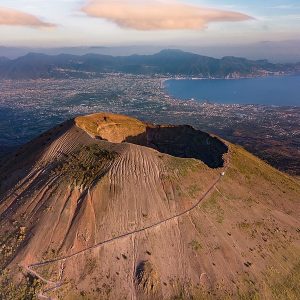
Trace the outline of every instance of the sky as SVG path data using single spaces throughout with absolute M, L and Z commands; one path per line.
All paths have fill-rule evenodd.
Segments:
M 189 45 L 194 46 L 229 45 L 253 43 L 263 41 L 272 41 L 299 40 L 300 34 L 300 0 L 294 0 L 153 0 L 0 0 L 0 45 L 11 46 L 55 47 L 68 46 L 113 46 L 136 45 Z

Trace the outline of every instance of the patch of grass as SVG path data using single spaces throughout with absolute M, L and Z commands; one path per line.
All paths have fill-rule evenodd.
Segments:
M 169 284 L 176 292 L 176 294 L 171 297 L 170 300 L 189 300 L 193 299 L 193 297 L 190 293 L 190 285 L 191 284 L 187 283 L 184 285 L 177 279 L 171 279 L 169 280 Z
M 272 294 L 272 299 L 277 300 L 286 299 L 295 300 L 299 300 L 300 298 L 300 262 L 298 262 L 289 273 L 285 276 L 278 276 L 269 283 L 268 284 Z
M 193 184 L 191 185 L 187 188 L 187 189 L 189 196 L 192 196 L 190 197 L 195 198 L 197 196 L 201 189 L 200 188 L 197 184 Z
M 51 260 L 57 257 L 57 250 L 52 248 L 44 252 L 42 257 L 44 261 Z
M 216 220 L 218 223 L 222 223 L 224 219 L 224 211 L 219 203 L 218 199 L 218 195 L 217 192 L 214 192 L 211 196 L 210 198 L 203 202 L 201 208 L 205 213 L 209 213 L 215 215 L 216 219 Z
M 91 258 L 87 259 L 85 267 L 85 272 L 86 270 L 87 274 L 92 274 L 95 269 L 96 269 L 97 265 L 97 260 L 94 258 Z
M 192 240 L 189 244 L 190 247 L 195 251 L 200 251 L 202 249 L 202 245 L 196 240 Z
M 38 299 L 37 295 L 37 291 L 41 288 L 42 284 L 41 284 L 40 280 L 36 279 L 29 275 L 23 278 L 21 282 L 15 283 L 12 279 L 11 273 L 7 270 L 2 271 L 0 275 L 0 299 L 11 300 L 36 300 Z
M 238 291 L 238 292 L 237 296 L 239 300 L 261 300 L 262 298 L 259 292 L 255 291 L 250 290 L 252 291 L 242 292 Z
M 175 188 L 176 194 L 175 195 L 179 197 L 182 197 L 183 195 L 183 193 L 180 185 L 176 185 Z
M 97 267 L 97 262 L 96 258 L 92 257 L 89 257 L 85 262 L 84 270 L 82 270 L 80 278 L 80 280 L 83 280 L 89 276 L 94 272 Z
M 107 171 L 108 165 L 113 161 L 117 154 L 117 153 L 108 151 L 103 149 L 97 144 L 93 144 L 91 145 L 85 146 L 76 151 L 72 153 L 61 162 L 58 165 L 53 171 L 54 175 L 58 175 L 65 180 L 71 185 L 89 187 L 98 178 L 104 176 Z
M 60 280 L 59 279 L 59 272 L 61 264 L 61 262 L 54 262 L 52 263 L 39 266 L 34 269 L 41 275 L 45 278 L 51 278 L 51 280 L 56 281 Z M 43 261 L 47 261 L 52 260 L 58 257 L 59 255 L 58 250 L 56 249 L 51 248 L 44 252 L 43 253 L 42 257 Z
M 77 292 L 72 292 L 68 293 L 68 295 L 60 298 L 58 299 L 71 300 L 95 300 L 100 298 L 95 297 L 84 291 L 79 291 Z
M 265 282 L 263 283 L 259 280 L 257 281 L 248 275 L 237 282 L 233 291 L 226 290 L 219 287 L 215 287 L 208 290 L 201 289 L 201 286 L 193 286 L 192 293 L 187 292 L 189 289 L 182 288 L 178 291 L 176 296 L 171 298 L 179 300 L 188 299 L 211 300 L 215 299 L 224 300 L 236 299 L 241 300 L 259 300 L 263 299 L 282 300 L 288 299 L 291 300 L 300 300 L 300 263 L 299 258 L 291 270 L 290 270 L 284 275 L 282 275 L 282 269 L 274 269 L 272 266 L 265 274 Z
M 300 186 L 298 182 L 291 177 L 284 174 L 266 163 L 248 152 L 242 148 L 237 146 L 232 146 L 231 157 L 231 166 L 227 172 L 228 177 L 235 178 L 239 177 L 239 173 L 243 175 L 246 180 L 249 184 L 255 184 L 257 181 L 262 179 L 274 185 L 284 193 L 287 191 L 292 191 L 300 193 Z
M 203 169 L 203 164 L 202 164 L 198 161 L 194 159 L 188 158 L 169 157 L 168 160 L 167 165 L 169 168 L 171 172 L 175 173 L 175 174 L 183 177 L 187 176 L 190 172 L 194 172 L 200 169 Z
M 17 222 L 14 224 L 15 228 L 12 228 L 8 233 L 4 233 L 0 238 L 0 268 L 2 268 L 6 263 L 8 261 L 12 258 L 17 250 L 21 245 L 25 239 L 26 237 L 26 227 L 22 226 L 20 226 Z
M 199 219 L 196 217 L 195 219 L 192 214 L 190 215 L 191 221 L 193 224 L 198 233 L 202 233 L 202 229 L 200 225 L 199 224 Z
M 251 224 L 247 222 L 240 222 L 242 223 L 238 223 L 237 226 L 238 228 L 244 230 L 249 230 L 247 229 L 251 228 Z
M 248 232 L 252 238 L 256 237 L 256 236 L 258 233 L 258 229 L 261 228 L 264 223 L 262 221 L 258 221 L 252 222 L 243 221 L 239 223 L 238 222 L 236 226 L 241 230 Z

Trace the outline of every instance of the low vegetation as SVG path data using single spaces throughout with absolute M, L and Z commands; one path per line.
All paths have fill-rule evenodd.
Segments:
M 202 245 L 198 242 L 200 241 L 194 240 L 192 240 L 189 244 L 190 247 L 195 251 L 199 251 L 202 249 Z
M 186 158 L 181 158 L 170 156 L 168 159 L 167 165 L 172 173 L 178 176 L 183 177 L 187 176 L 190 172 L 194 172 L 198 170 L 198 169 L 202 169 L 206 166 L 204 164 L 194 159 Z
M 219 202 L 219 197 L 216 191 L 210 197 L 210 198 L 205 201 L 204 202 L 201 207 L 202 210 L 206 213 L 208 213 L 214 215 L 218 223 L 222 223 L 224 219 L 224 211 L 221 206 Z
M 37 291 L 41 288 L 42 284 L 41 284 L 40 280 L 36 279 L 29 275 L 25 277 L 17 284 L 12 281 L 10 271 L 6 269 L 6 270 L 2 271 L 0 275 L 0 299 L 11 300 L 36 300 L 38 299 L 37 295 Z
M 193 185 L 190 185 L 187 189 L 189 196 L 192 196 L 190 197 L 194 198 L 198 195 L 201 190 L 199 186 L 200 185 L 195 184 L 191 184 Z
M 281 276 L 277 276 L 277 278 L 270 284 L 270 288 L 272 295 L 272 299 L 277 300 L 285 299 L 296 300 L 300 299 L 300 262 L 298 262 L 294 267 L 287 275 L 283 277 Z
M 91 186 L 93 182 L 103 176 L 107 171 L 109 164 L 113 161 L 117 154 L 114 152 L 110 152 L 101 148 L 98 144 L 93 144 L 91 145 L 85 146 L 76 151 L 72 153 L 61 162 L 58 165 L 53 171 L 54 175 L 57 175 L 66 180 L 68 184 L 76 186 L 82 186 L 87 187 Z
M 300 186 L 291 176 L 286 176 L 281 172 L 277 170 L 258 158 L 248 152 L 239 146 L 235 146 L 231 148 L 233 149 L 232 154 L 231 163 L 233 167 L 228 170 L 227 175 L 230 175 L 232 177 L 236 176 L 237 172 L 233 169 L 235 168 L 243 175 L 250 185 L 255 184 L 254 179 L 257 180 L 258 177 L 260 177 L 268 182 L 273 183 L 277 188 L 282 189 L 281 187 L 284 187 L 284 191 L 288 190 L 300 192 Z
M 25 239 L 26 237 L 26 227 L 22 226 L 19 226 L 18 227 L 16 223 L 16 227 L 9 232 L 10 233 L 5 233 L 1 236 L 0 237 L 0 269 L 4 268 L 6 263 L 13 257 L 17 250 Z

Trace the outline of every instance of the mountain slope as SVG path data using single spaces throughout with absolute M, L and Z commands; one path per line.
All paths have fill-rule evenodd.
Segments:
M 299 295 L 299 200 L 300 186 L 293 179 L 274 169 L 242 149 L 187 126 L 151 125 L 127 117 L 102 113 L 71 120 L 53 129 L 26 145 L 15 154 L 1 163 L 1 258 L 2 278 L 1 293 L 9 299 L 23 299 L 25 294 L 55 297 L 61 299 L 190 299 L 227 298 L 296 299 Z M 6 284 L 12 278 L 14 283 Z
M 37 53 L 31 53 L 13 60 L 8 60 L 0 63 L 0 78 L 24 79 L 33 78 L 58 78 L 83 77 L 81 78 L 100 76 L 104 73 L 118 72 L 134 74 L 142 74 L 151 75 L 155 74 L 195 76 L 204 77 L 215 77 L 222 78 L 226 77 L 262 75 L 279 72 L 290 73 L 294 73 L 299 71 L 299 66 L 296 64 L 276 64 L 270 63 L 266 60 L 260 60 L 256 61 L 235 57 L 226 57 L 219 59 L 181 51 L 177 50 L 167 49 L 153 55 L 114 56 L 95 54 L 87 54 L 80 56 L 67 54 L 53 55 L 49 55 Z

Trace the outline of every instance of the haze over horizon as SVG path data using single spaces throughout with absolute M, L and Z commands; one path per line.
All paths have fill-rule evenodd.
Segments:
M 167 49 L 177 49 L 202 55 L 217 58 L 221 58 L 227 56 L 243 57 L 254 60 L 266 59 L 274 63 L 295 63 L 300 62 L 300 41 L 296 40 L 291 40 L 289 41 L 279 41 L 281 42 L 264 41 L 256 43 L 233 45 L 222 45 L 222 47 L 214 45 L 207 46 L 197 45 L 193 46 L 175 45 L 136 45 L 114 46 L 91 45 L 91 46 L 39 47 L 25 47 L 19 46 L 13 47 L 2 45 L 0 45 L 0 57 L 6 57 L 10 59 L 15 59 L 30 53 L 41 53 L 49 55 L 68 54 L 79 55 L 90 54 L 88 53 L 118 56 L 124 56 L 136 54 L 145 55 L 149 55 L 157 53 L 162 50 Z

